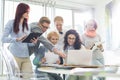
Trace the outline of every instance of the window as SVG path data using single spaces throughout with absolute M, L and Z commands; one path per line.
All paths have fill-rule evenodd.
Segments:
M 72 10 L 64 9 L 56 8 L 55 11 L 55 16 L 62 16 L 64 20 L 64 26 L 66 27 L 63 27 L 67 30 L 73 28 L 72 25 Z
M 34 22 L 38 22 L 39 20 L 43 15 L 43 7 L 39 5 L 37 5 L 29 4 L 30 8 L 30 12 L 29 17 L 30 17 L 28 21 L 30 22 L 28 23 Z
M 112 36 L 111 34 L 112 38 L 112 47 L 115 49 L 119 48 L 120 50 L 120 34 L 119 36 L 120 32 L 120 26 L 119 28 L 120 24 L 120 1 L 117 1 L 119 2 L 115 4 L 112 12 L 111 11 L 112 15 Z M 112 9 L 111 7 L 110 9 Z
M 80 35 L 83 34 L 85 23 L 86 21 L 94 17 L 91 17 L 94 15 L 89 11 L 82 11 L 84 12 L 80 11 L 78 12 L 79 11 L 75 11 L 74 14 L 74 18 L 75 28 Z

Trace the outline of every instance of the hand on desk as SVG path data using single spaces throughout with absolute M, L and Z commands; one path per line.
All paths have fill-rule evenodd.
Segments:
M 44 58 L 46 57 L 42 58 L 41 62 L 44 63 L 46 62 L 46 58 Z

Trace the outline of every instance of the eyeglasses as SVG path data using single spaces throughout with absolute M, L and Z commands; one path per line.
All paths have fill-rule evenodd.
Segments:
M 43 28 L 48 29 L 49 27 L 42 25 L 41 25 Z
M 69 40 L 75 40 L 77 38 L 74 38 L 68 37 Z

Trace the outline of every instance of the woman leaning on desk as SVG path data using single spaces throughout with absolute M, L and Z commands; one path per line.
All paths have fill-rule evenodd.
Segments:
M 65 35 L 64 38 L 64 51 L 67 52 L 69 50 L 76 50 L 85 49 L 81 42 L 79 35 L 76 31 L 77 30 L 70 29 L 72 30 L 68 30 Z M 68 77 L 67 75 L 67 80 L 88 80 L 88 77 L 83 76 L 69 75 Z

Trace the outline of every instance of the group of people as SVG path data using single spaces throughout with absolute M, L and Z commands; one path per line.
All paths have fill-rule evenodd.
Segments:
M 12 53 L 15 58 L 16 62 L 17 62 L 21 72 L 26 73 L 32 73 L 32 66 L 30 58 L 30 55 L 34 53 L 35 55 L 35 57 L 33 61 L 33 64 L 37 66 L 36 69 L 37 70 L 37 67 L 40 67 L 40 64 L 46 62 L 45 53 L 49 51 L 55 53 L 53 54 L 57 55 L 58 59 L 56 62 L 56 64 L 63 64 L 64 62 L 64 60 L 62 59 L 66 58 L 66 54 L 65 54 L 68 50 L 85 49 L 91 49 L 95 42 L 99 42 L 101 41 L 101 37 L 96 32 L 97 26 L 98 28 L 96 21 L 94 20 L 90 20 L 86 23 L 85 28 L 85 33 L 82 34 L 80 38 L 80 36 L 76 30 L 72 29 L 68 30 L 64 30 L 63 25 L 64 21 L 62 17 L 60 16 L 56 16 L 54 19 L 54 23 L 56 27 L 56 31 L 52 31 L 49 33 L 48 34 L 46 39 L 43 35 L 42 35 L 37 38 L 35 38 L 31 39 L 31 43 L 22 43 L 22 41 L 29 33 L 33 32 L 42 33 L 46 32 L 49 27 L 51 22 L 48 17 L 42 16 L 38 22 L 34 22 L 28 25 L 28 21 L 30 9 L 29 5 L 24 3 L 20 3 L 17 7 L 15 16 L 14 20 L 9 20 L 4 29 L 4 30 L 2 38 L 2 42 L 5 43 L 10 43 L 9 48 L 10 52 Z M 99 56 L 99 54 L 103 54 L 102 53 L 100 50 L 98 56 L 93 59 L 93 64 L 100 65 L 104 65 L 104 59 L 102 55 Z M 61 75 L 55 74 L 47 73 L 50 79 L 51 80 L 61 80 L 63 79 L 59 76 Z M 67 80 L 86 80 L 86 77 L 82 76 L 78 77 L 79 76 L 69 76 L 68 75 Z M 42 42 L 43 46 L 39 46 Z M 25 77 L 27 76 L 23 76 L 21 77 Z M 94 53 L 96 53 L 95 50 Z M 37 72 L 39 71 L 35 71 Z

